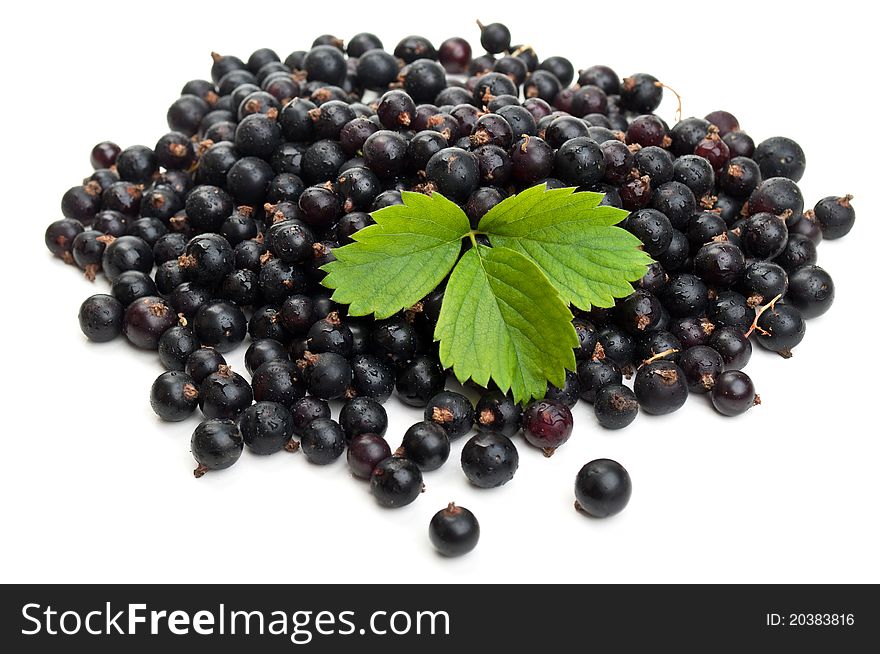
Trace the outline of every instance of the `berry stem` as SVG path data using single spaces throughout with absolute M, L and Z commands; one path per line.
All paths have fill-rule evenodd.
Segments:
M 763 306 L 757 311 L 753 322 L 749 330 L 744 334 L 747 339 L 756 329 L 765 335 L 768 335 L 766 331 L 758 327 L 758 321 L 763 313 L 767 310 L 774 307 L 776 302 L 782 298 L 782 294 L 778 294 L 767 304 Z

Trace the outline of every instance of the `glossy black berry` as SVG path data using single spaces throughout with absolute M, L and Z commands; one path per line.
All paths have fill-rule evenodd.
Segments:
M 150 276 L 139 271 L 131 271 L 122 272 L 113 282 L 111 286 L 111 293 L 126 307 L 136 300 L 144 297 L 157 295 L 157 290 L 156 285 Z
M 511 35 L 509 29 L 504 25 L 500 23 L 492 23 L 485 25 L 478 22 L 480 29 L 480 43 L 486 51 L 491 54 L 496 54 L 510 50 L 511 42 Z
M 808 210 L 800 217 L 794 220 L 788 227 L 790 237 L 796 235 L 802 236 L 807 238 L 817 246 L 823 239 L 822 231 L 814 210 Z
M 700 198 L 712 191 L 715 184 L 715 175 L 711 165 L 705 158 L 695 155 L 685 155 L 677 158 L 673 166 L 673 179 L 687 186 L 694 194 L 696 198 Z
M 392 369 L 376 357 L 372 355 L 356 355 L 351 359 L 352 375 L 352 389 L 356 396 L 371 398 L 381 403 L 385 402 L 390 396 L 394 388 L 395 377 Z
M 750 377 L 745 373 L 738 370 L 729 370 L 720 374 L 717 378 L 711 393 L 712 404 L 719 413 L 728 416 L 735 416 L 744 413 L 752 407 L 760 403 L 760 397 L 756 394 L 754 385 Z
M 401 366 L 413 358 L 416 350 L 417 338 L 415 330 L 410 324 L 402 320 L 394 320 L 378 324 L 374 329 L 371 335 L 372 351 L 379 357 L 397 366 Z
M 399 66 L 396 58 L 391 54 L 380 49 L 371 49 L 363 54 L 357 61 L 357 71 L 358 81 L 366 88 L 373 90 L 379 90 L 385 88 L 396 79 L 399 72 Z
M 341 321 L 337 312 L 333 311 L 326 317 L 315 322 L 307 332 L 308 346 L 309 351 L 316 353 L 332 352 L 348 358 L 352 352 L 353 336 L 348 326 Z
M 755 315 L 753 304 L 745 297 L 736 291 L 721 291 L 710 303 L 707 313 L 710 321 L 717 327 L 733 327 L 743 332 L 747 331 L 754 321 Z
M 756 146 L 753 157 L 760 167 L 763 177 L 768 179 L 774 177 L 786 177 L 796 182 L 800 180 L 805 170 L 806 160 L 803 150 L 795 141 L 785 137 L 770 137 Z
M 757 213 L 747 219 L 740 228 L 740 236 L 744 252 L 752 257 L 763 260 L 773 259 L 780 254 L 787 244 L 788 232 L 784 219 L 771 213 Z
M 752 350 L 751 342 L 741 330 L 733 327 L 721 327 L 714 330 L 708 343 L 711 348 L 719 353 L 723 361 L 725 370 L 739 370 L 745 367 L 751 358 Z
M 162 334 L 177 323 L 178 318 L 171 306 L 164 299 L 154 296 L 139 298 L 126 308 L 122 326 L 122 330 L 127 339 L 133 344 L 141 348 L 156 350 Z
M 433 357 L 423 355 L 417 357 L 401 368 L 397 375 L 396 388 L 399 398 L 405 403 L 411 406 L 425 407 L 431 398 L 442 390 L 445 382 L 445 375 L 440 365 Z
M 835 239 L 840 238 L 848 234 L 854 225 L 855 217 L 855 212 L 851 204 L 852 196 L 847 195 L 842 197 L 829 196 L 819 201 L 815 206 L 814 211 L 815 217 L 821 227 L 822 237 L 829 239 Z
M 365 433 L 354 437 L 348 444 L 347 455 L 347 462 L 353 475 L 360 479 L 369 479 L 376 466 L 381 462 L 391 457 L 391 448 L 385 439 L 375 434 Z
M 665 359 L 672 361 L 677 362 L 683 348 L 682 344 L 676 336 L 670 332 L 663 330 L 657 330 L 643 336 L 637 341 L 636 352 L 637 361 L 643 363 L 650 360 Z
M 463 202 L 479 186 L 480 176 L 480 170 L 477 158 L 471 153 L 459 148 L 446 148 L 433 155 L 428 161 L 425 169 L 427 178 L 443 196 L 456 201 Z
M 645 412 L 658 415 L 671 413 L 679 409 L 686 401 L 688 394 L 688 386 L 682 369 L 674 362 L 663 360 L 659 360 L 640 367 L 634 381 L 633 389 L 640 406 Z
M 442 66 L 434 60 L 426 59 L 418 59 L 401 70 L 399 77 L 403 80 L 404 89 L 411 97 L 415 103 L 424 103 L 434 101 L 438 94 L 447 87 L 447 82 L 445 72 Z
M 663 87 L 654 76 L 643 73 L 638 73 L 623 79 L 620 89 L 621 102 L 626 109 L 642 114 L 651 113 L 658 107 L 662 99 Z
M 664 306 L 672 317 L 676 318 L 688 316 L 700 315 L 705 312 L 709 301 L 709 293 L 708 288 L 698 276 L 687 273 L 681 273 L 672 276 L 660 294 Z
M 673 227 L 666 215 L 655 209 L 641 209 L 628 216 L 623 226 L 643 243 L 645 251 L 652 256 L 659 254 L 667 248 L 671 241 Z
M 639 405 L 635 395 L 632 390 L 621 384 L 606 384 L 597 392 L 594 404 L 594 413 L 600 425 L 608 429 L 621 429 L 632 423 L 638 415 Z
M 601 351 L 597 350 L 593 357 L 607 359 L 614 363 L 622 370 L 627 369 L 634 360 L 635 350 L 635 339 L 626 332 L 612 325 L 607 325 L 600 329 L 598 336 Z
M 244 445 L 242 437 L 236 422 L 232 420 L 216 418 L 204 421 L 195 430 L 191 439 L 191 451 L 198 465 L 194 472 L 194 477 L 199 478 L 209 471 L 219 470 L 229 468 L 240 458 Z
M 346 61 L 344 56 L 337 47 L 330 45 L 318 45 L 310 50 L 306 55 L 303 62 L 304 68 L 310 80 L 318 80 L 333 85 L 339 85 L 345 80 L 346 72 Z
M 688 316 L 673 321 L 670 325 L 669 331 L 677 338 L 684 348 L 688 348 L 697 345 L 707 345 L 715 329 L 715 326 L 708 318 L 695 316 Z
M 114 296 L 103 294 L 98 294 L 89 297 L 80 306 L 78 318 L 81 330 L 88 339 L 94 342 L 107 342 L 114 339 L 122 332 L 123 318 L 126 309 Z
M 345 434 L 338 423 L 328 418 L 318 418 L 310 422 L 303 430 L 300 436 L 300 448 L 311 464 L 326 465 L 338 459 L 345 451 Z
M 443 391 L 431 397 L 425 407 L 424 416 L 426 421 L 433 422 L 442 427 L 451 440 L 465 435 L 472 429 L 474 422 L 474 409 L 469 399 L 459 393 L 451 391 Z
M 216 186 L 204 185 L 195 188 L 186 198 L 186 208 L 187 222 L 193 227 L 201 231 L 215 231 L 219 230 L 223 222 L 233 211 L 232 199 L 227 192 Z
M 786 177 L 775 177 L 765 180 L 750 194 L 748 202 L 748 213 L 753 214 L 765 212 L 779 216 L 787 222 L 792 222 L 803 213 L 804 201 L 802 193 L 796 183 Z
M 614 313 L 617 324 L 633 335 L 637 335 L 656 330 L 661 319 L 662 309 L 660 302 L 652 293 L 642 290 L 637 290 L 629 296 L 623 299 L 616 305 Z
M 406 458 L 390 457 L 377 464 L 373 470 L 370 478 L 371 492 L 379 504 L 387 508 L 399 508 L 410 504 L 420 495 L 424 488 L 422 474 L 417 465 Z
M 762 180 L 760 168 L 755 161 L 747 157 L 732 157 L 722 170 L 718 179 L 721 190 L 735 197 L 746 198 L 755 190 Z
M 184 372 L 173 370 L 161 374 L 154 382 L 151 388 L 150 401 L 153 411 L 163 420 L 176 422 L 181 421 L 192 415 L 198 405 L 199 392 L 195 381 Z
M 593 517 L 604 518 L 620 513 L 626 506 L 630 499 L 632 491 L 631 479 L 625 468 L 615 461 L 608 459 L 598 459 L 585 464 L 578 473 L 575 483 L 576 508 Z
M 557 151 L 555 157 L 555 170 L 558 177 L 564 182 L 572 186 L 589 187 L 602 179 L 605 173 L 605 160 L 603 152 L 599 145 L 589 137 L 583 136 L 567 140 Z
M 340 412 L 339 422 L 348 441 L 361 434 L 369 433 L 383 437 L 387 429 L 388 421 L 386 411 L 378 401 L 366 397 L 355 397 L 344 404 Z
M 71 250 L 73 246 L 73 242 L 83 231 L 83 226 L 79 221 L 68 218 L 61 220 L 57 220 L 46 228 L 45 242 L 47 247 L 51 253 L 66 263 L 73 263 L 73 257 Z
M 103 252 L 101 268 L 111 283 L 115 280 L 124 272 L 131 270 L 148 273 L 152 270 L 154 260 L 151 246 L 138 237 L 126 235 L 112 240 L 107 245 Z
M 707 393 L 713 388 L 718 375 L 724 370 L 724 363 L 721 355 L 710 347 L 701 345 L 689 348 L 682 353 L 678 362 L 678 366 L 684 374 L 685 380 L 691 393 Z
M 154 152 L 146 146 L 136 145 L 125 149 L 117 156 L 116 165 L 120 179 L 138 184 L 144 184 L 149 182 L 154 174 L 158 172 L 158 161 Z
M 722 286 L 730 286 L 736 283 L 744 273 L 745 267 L 745 258 L 742 251 L 734 244 L 722 242 L 714 242 L 702 246 L 694 257 L 694 270 L 706 283 Z
M 104 141 L 95 145 L 92 149 L 90 156 L 90 162 L 93 168 L 98 169 L 109 168 L 114 165 L 121 149 L 117 144 L 109 141 Z
M 835 292 L 834 282 L 829 274 L 821 267 L 814 265 L 806 265 L 794 270 L 789 278 L 788 294 L 786 296 L 786 301 L 799 309 L 803 317 L 808 319 L 822 315 L 830 308 L 834 300 Z
M 406 430 L 402 443 L 394 455 L 404 457 L 415 463 L 422 472 L 432 471 L 441 467 L 449 457 L 450 451 L 450 439 L 445 430 L 439 424 L 429 421 L 417 422 Z
M 289 355 L 285 346 L 281 342 L 267 338 L 254 341 L 248 348 L 245 354 L 244 359 L 246 368 L 249 374 L 253 375 L 256 370 L 263 364 L 272 361 L 289 361 Z
M 789 283 L 788 276 L 783 268 L 775 263 L 764 261 L 754 261 L 746 266 L 743 276 L 737 285 L 737 290 L 741 292 L 747 299 L 749 306 L 753 307 L 769 303 L 774 298 L 778 295 L 782 296 L 787 292 Z
M 438 552 L 444 556 L 451 557 L 461 556 L 473 550 L 479 541 L 480 533 L 480 526 L 474 514 L 466 508 L 450 503 L 446 508 L 439 511 L 433 516 L 429 524 L 429 538 Z
M 189 356 L 199 349 L 200 344 L 192 330 L 188 327 L 180 325 L 175 325 L 164 332 L 159 339 L 158 352 L 160 361 L 166 369 L 171 370 L 184 371 Z
M 518 468 L 519 460 L 518 452 L 514 444 L 508 437 L 496 432 L 484 432 L 471 437 L 466 443 L 461 452 L 461 463 L 463 471 L 470 482 L 479 488 L 492 488 L 500 486 L 510 481 Z
M 203 345 L 209 346 L 222 353 L 229 352 L 242 342 L 247 332 L 247 325 L 245 317 L 240 308 L 231 302 L 221 301 L 215 301 L 202 306 L 196 314 L 193 323 L 193 330 L 196 336 Z
M 654 190 L 650 200 L 652 208 L 657 210 L 664 214 L 675 228 L 680 230 L 686 228 L 691 217 L 696 212 L 696 201 L 693 191 L 686 185 L 676 181 L 670 181 L 661 185 Z
M 223 356 L 211 348 L 206 347 L 202 347 L 190 354 L 186 361 L 184 369 L 187 375 L 193 378 L 196 384 L 201 384 L 201 382 L 211 374 L 219 371 L 222 366 L 226 366 L 226 362 Z
M 217 372 L 210 373 L 199 385 L 199 406 L 203 414 L 209 418 L 234 418 L 253 402 L 254 396 L 251 387 L 242 376 L 234 372 L 227 365 L 220 365 Z
M 802 312 L 793 305 L 778 303 L 764 312 L 758 317 L 756 332 L 758 343 L 765 348 L 778 353 L 786 359 L 792 356 L 791 350 L 802 341 L 806 330 L 806 325 Z
M 329 352 L 321 354 L 309 354 L 304 360 L 304 370 L 309 392 L 319 398 L 328 400 L 341 398 L 346 393 L 352 382 L 352 368 L 348 361 L 340 355 Z
M 511 437 L 520 430 L 522 422 L 522 407 L 509 396 L 498 390 L 494 390 L 485 392 L 476 405 L 475 414 L 475 427 L 482 432 L 496 432 Z
M 807 237 L 799 234 L 791 234 L 788 239 L 784 248 L 773 261 L 780 266 L 790 275 L 795 271 L 801 267 L 815 264 L 818 257 L 817 244 Z
M 513 178 L 523 186 L 530 186 L 548 177 L 552 174 L 555 161 L 554 151 L 544 140 L 537 137 L 525 136 L 515 142 L 511 150 L 511 173 Z
M 527 442 L 543 451 L 545 456 L 551 456 L 557 448 L 566 442 L 572 434 L 573 420 L 571 412 L 566 405 L 556 402 L 545 400 L 536 400 L 529 403 L 524 410 L 522 418 L 523 432 Z

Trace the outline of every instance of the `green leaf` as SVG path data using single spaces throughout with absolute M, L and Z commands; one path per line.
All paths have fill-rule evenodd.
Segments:
M 536 265 L 519 253 L 507 248 L 476 246 L 464 254 L 448 281 L 435 335 L 440 342 L 440 357 L 444 367 L 452 367 L 460 382 L 470 379 L 485 387 L 492 378 L 503 392 L 511 389 L 516 402 L 545 395 L 547 380 L 560 387 L 564 384 L 565 370 L 575 367 L 573 349 L 579 342 L 571 322 L 572 314 L 555 289 Z
M 486 233 L 494 246 L 512 249 L 534 261 L 558 290 L 565 301 L 587 311 L 593 306 L 611 307 L 615 298 L 628 296 L 634 290 L 629 282 L 641 279 L 652 259 L 640 249 L 641 243 L 636 237 L 614 225 L 626 217 L 627 212 L 599 204 L 603 196 L 597 193 L 575 193 L 573 188 L 546 190 L 545 186 L 538 185 L 506 199 L 487 212 L 480 222 L 479 231 Z
M 402 192 L 403 205 L 390 206 L 373 213 L 376 223 L 356 232 L 353 243 L 334 250 L 336 260 L 321 267 L 328 273 L 322 284 L 334 289 L 332 300 L 349 305 L 349 314 L 357 316 L 373 313 L 379 318 L 386 318 L 417 303 L 443 280 L 455 264 L 461 250 L 461 240 L 470 230 L 469 221 L 461 208 L 438 193 L 429 196 L 417 193 Z

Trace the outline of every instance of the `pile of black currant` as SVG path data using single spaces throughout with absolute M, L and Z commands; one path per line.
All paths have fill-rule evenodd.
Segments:
M 121 334 L 141 349 L 156 350 L 166 371 L 152 385 L 151 406 L 166 421 L 184 420 L 198 408 L 205 418 L 191 437 L 197 476 L 234 465 L 245 447 L 259 454 L 300 450 L 312 464 L 328 464 L 345 454 L 354 476 L 368 480 L 381 506 L 400 507 L 419 497 L 423 473 L 444 465 L 453 439 L 468 437 L 460 461 L 469 482 L 485 488 L 506 484 L 518 469 L 517 432 L 549 456 L 571 436 L 573 406 L 580 398 L 593 405 L 598 423 L 609 430 L 628 426 L 640 410 L 660 415 L 678 410 L 690 394 L 708 394 L 719 413 L 738 415 L 760 401 L 744 368 L 754 342 L 787 357 L 804 336 L 806 319 L 825 313 L 835 297 L 832 279 L 816 262 L 819 241 L 844 236 L 855 222 L 850 197 L 827 197 L 806 212 L 798 182 L 805 168 L 804 152 L 790 138 L 772 137 L 756 145 L 725 110 L 681 120 L 671 128 L 655 113 L 666 87 L 653 76 L 640 73 L 623 78 L 603 64 L 577 71 L 567 59 L 555 56 L 541 60 L 529 45 L 512 45 L 508 28 L 496 23 L 479 27 L 485 53 L 474 58 L 467 40 L 451 37 L 437 48 L 425 38 L 410 35 L 387 53 L 378 37 L 363 32 L 346 43 L 328 34 L 282 60 L 272 49 L 257 49 L 247 60 L 214 54 L 210 80 L 189 80 L 166 113 L 170 130 L 152 148 L 99 143 L 90 154 L 94 173 L 62 196 L 63 219 L 49 225 L 44 239 L 51 252 L 93 279 L 102 271 L 112 290 L 86 299 L 79 314 L 81 329 L 92 341 L 105 342 Z M 406 312 L 387 320 L 349 317 L 321 285 L 323 264 L 383 207 L 401 203 L 401 191 L 438 192 L 462 205 L 473 224 L 502 199 L 535 184 L 602 192 L 605 203 L 631 212 L 623 224 L 655 260 L 631 297 L 575 317 L 577 370 L 569 373 L 564 384 L 523 408 L 496 389 L 480 389 L 476 407 L 467 396 L 449 390 L 432 335 L 443 296 L 442 286 Z M 619 464 L 601 458 L 584 466 L 576 483 L 577 506 L 595 516 L 621 511 L 630 495 L 629 477 Z M 472 513 L 451 504 L 431 521 L 431 539 L 445 554 L 461 554 L 474 546 L 480 530 Z M 383 404 L 395 389 L 401 402 L 424 409 L 424 420 L 411 426 L 394 452 L 384 436 L 388 425 Z M 223 359 L 250 335 L 245 357 L 250 382 Z M 332 400 L 344 402 L 336 421 L 330 417 Z

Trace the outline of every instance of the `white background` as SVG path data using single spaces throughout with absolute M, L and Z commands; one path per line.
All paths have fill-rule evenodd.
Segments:
M 341 3 L 154 2 L 137 13 L 120 2 L 64 3 L 50 9 L 31 3 L 8 10 L 3 40 L 2 173 L 4 237 L 2 241 L 3 447 L 0 451 L 0 577 L 3 581 L 158 582 L 845 582 L 880 581 L 877 555 L 880 447 L 876 425 L 877 230 L 875 34 L 854 2 L 836 2 L 819 10 L 808 4 L 739 2 L 734 10 L 717 13 L 701 2 L 551 5 L 511 16 L 477 15 L 477 4 L 448 2 L 400 11 L 392 4 Z M 461 440 L 444 469 L 426 475 L 427 492 L 408 508 L 392 511 L 376 507 L 366 485 L 349 477 L 344 459 L 326 468 L 309 465 L 301 455 L 244 456 L 233 469 L 194 480 L 188 439 L 198 419 L 171 426 L 159 422 L 148 407 L 148 387 L 161 370 L 155 356 L 124 344 L 90 345 L 77 330 L 76 310 L 86 296 L 109 289 L 104 279 L 91 284 L 48 254 L 42 243 L 45 225 L 59 217 L 60 194 L 90 172 L 88 150 L 100 139 L 152 145 L 166 130 L 165 111 L 187 79 L 209 76 L 211 50 L 247 57 L 255 47 L 272 46 L 282 57 L 327 31 L 346 38 L 361 30 L 378 32 L 389 51 L 405 34 L 422 33 L 438 43 L 459 34 L 477 44 L 476 18 L 506 21 L 516 42 L 530 42 L 542 56 L 565 55 L 579 68 L 603 62 L 621 73 L 651 72 L 683 94 L 685 116 L 728 108 L 757 140 L 779 134 L 796 138 L 808 154 L 807 172 L 801 183 L 809 207 L 823 195 L 853 193 L 859 221 L 849 238 L 820 246 L 820 260 L 837 282 L 837 300 L 830 313 L 809 323 L 806 339 L 791 361 L 757 350 L 748 369 L 765 403 L 738 420 L 715 415 L 704 397 L 692 397 L 681 412 L 660 419 L 643 415 L 625 432 L 606 432 L 597 427 L 588 404 L 575 407 L 575 435 L 551 460 L 518 439 L 522 465 L 511 484 L 485 492 L 468 486 L 457 462 Z M 635 484 L 631 504 L 620 516 L 603 521 L 584 518 L 572 510 L 574 476 L 582 464 L 596 457 L 611 457 L 626 465 Z M 427 541 L 428 519 L 451 499 L 473 510 L 481 522 L 482 540 L 472 555 L 456 560 L 440 559 Z M 420 413 L 389 401 L 391 447 Z M 668 97 L 659 112 L 671 121 L 675 105 Z M 228 358 L 241 371 L 243 347 Z

